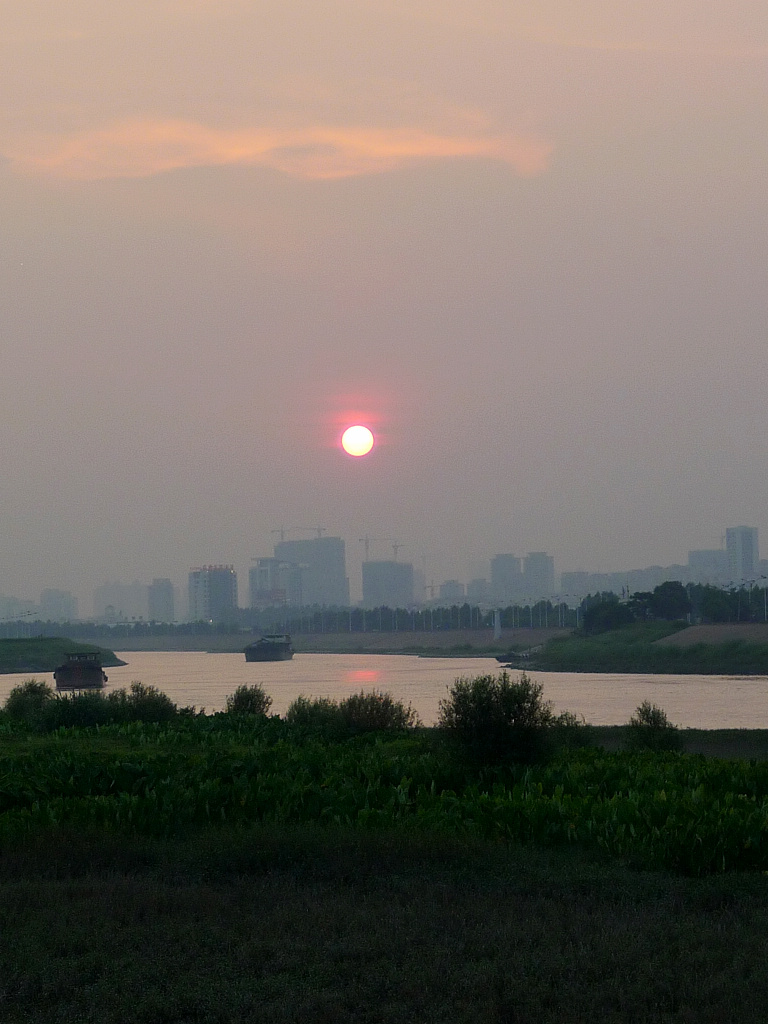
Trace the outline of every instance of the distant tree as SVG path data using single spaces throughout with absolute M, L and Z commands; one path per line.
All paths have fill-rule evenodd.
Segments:
M 628 604 L 636 619 L 642 621 L 653 617 L 653 594 L 650 590 L 646 592 L 637 592 L 631 595 Z
M 631 608 L 626 604 L 620 603 L 616 597 L 593 605 L 584 612 L 583 627 L 586 634 L 593 635 L 609 631 L 631 623 L 635 620 Z
M 651 610 L 654 617 L 667 620 L 683 619 L 691 610 L 691 601 L 685 586 L 679 581 L 667 581 L 656 587 L 652 593 Z

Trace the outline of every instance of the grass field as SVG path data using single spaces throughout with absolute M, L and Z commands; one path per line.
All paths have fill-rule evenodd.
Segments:
M 297 831 L 252 830 L 225 842 L 217 834 L 177 843 L 74 837 L 32 844 L 0 860 L 0 1013 L 7 1024 L 56 1021 L 71 1024 L 244 1024 L 251 1021 L 398 1024 L 412 1021 L 505 1024 L 516 1022 L 681 1022 L 703 1024 L 765 1020 L 768 980 L 764 950 L 768 918 L 768 886 L 764 877 L 731 875 L 697 881 L 636 872 L 571 851 L 544 851 L 529 846 L 497 847 L 436 837 L 426 840 L 309 830 Z

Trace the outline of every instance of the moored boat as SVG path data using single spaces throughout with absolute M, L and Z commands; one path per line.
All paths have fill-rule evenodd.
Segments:
M 103 670 L 99 655 L 95 653 L 85 652 L 79 652 L 67 655 L 67 661 L 55 669 L 53 674 L 57 690 L 82 690 L 103 689 L 108 679 Z
M 294 652 L 289 634 L 267 634 L 246 647 L 244 652 L 246 661 L 251 662 L 280 661 L 292 659 Z

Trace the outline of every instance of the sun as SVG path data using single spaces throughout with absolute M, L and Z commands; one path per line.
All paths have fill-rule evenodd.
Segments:
M 356 457 L 361 457 L 367 455 L 372 449 L 374 445 L 374 436 L 370 429 L 362 425 L 355 425 L 347 428 L 342 435 L 341 440 L 341 444 L 345 452 L 350 455 Z

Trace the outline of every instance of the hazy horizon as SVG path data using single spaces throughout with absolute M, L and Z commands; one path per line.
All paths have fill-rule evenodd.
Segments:
M 768 8 L 756 2 L 654 5 L 533 2 L 518 10 L 500 2 L 330 0 L 322 5 L 224 0 L 143 0 L 118 8 L 81 0 L 56 8 L 33 2 L 6 4 L 0 34 L 0 218 L 3 457 L 0 544 L 0 592 L 35 601 L 43 588 L 70 589 L 88 609 L 93 588 L 108 580 L 185 579 L 191 565 L 232 562 L 240 575 L 241 604 L 251 557 L 271 554 L 277 528 L 321 528 L 346 540 L 349 579 L 358 581 L 364 535 L 376 538 L 373 555 L 388 558 L 392 543 L 430 579 L 466 578 L 496 552 L 548 551 L 560 571 L 612 571 L 685 562 L 689 549 L 717 548 L 726 526 L 749 524 L 768 537 L 768 456 L 760 435 L 766 417 L 768 222 L 767 190 Z M 360 461 L 340 452 L 341 429 L 358 420 L 375 430 L 378 446 Z

